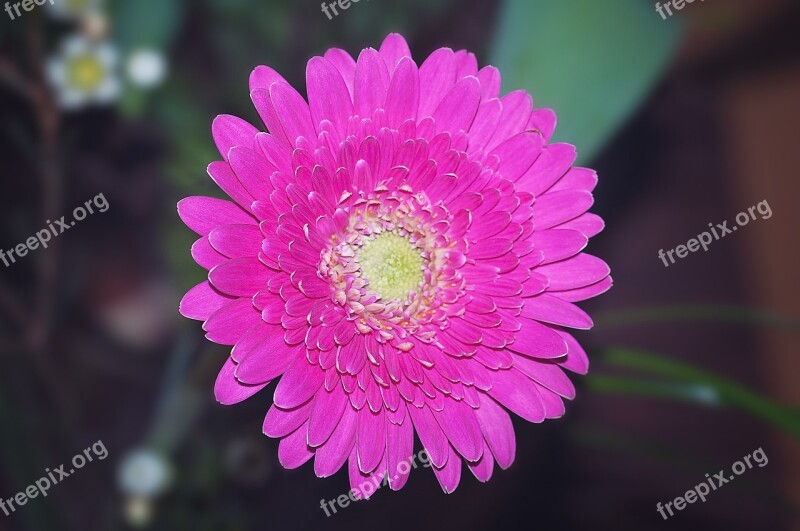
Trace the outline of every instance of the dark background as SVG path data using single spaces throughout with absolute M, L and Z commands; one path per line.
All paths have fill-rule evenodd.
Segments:
M 7 499 L 100 439 L 110 453 L 7 517 L 0 513 L 0 530 L 103 529 L 346 529 L 376 525 L 383 529 L 800 529 L 800 413 L 800 340 L 800 253 L 797 248 L 800 139 L 800 5 L 791 0 L 714 0 L 689 4 L 676 16 L 663 21 L 649 1 L 362 0 L 329 22 L 315 1 L 195 0 L 117 0 L 97 4 L 95 14 L 76 8 L 73 18 L 55 18 L 43 6 L 13 21 L 0 11 L 0 248 L 9 249 L 101 192 L 111 205 L 9 267 L 0 264 L 0 496 Z M 389 30 L 404 33 L 418 62 L 437 47 L 467 48 L 502 68 L 504 92 L 523 87 L 533 94 L 536 106 L 552 106 L 560 114 L 556 139 L 573 142 L 600 177 L 594 209 L 608 224 L 588 249 L 610 263 L 616 287 L 584 307 L 595 317 L 596 329 L 579 336 L 593 359 L 589 376 L 576 378 L 578 394 L 564 418 L 538 425 L 515 421 L 518 451 L 515 464 L 482 485 L 466 474 L 455 494 L 443 495 L 430 470 L 416 471 L 402 492 L 385 490 L 326 519 L 318 503 L 348 492 L 347 472 L 317 480 L 310 466 L 287 472 L 276 461 L 277 441 L 261 436 L 261 423 L 270 403 L 271 388 L 240 405 L 224 408 L 213 401 L 213 381 L 228 352 L 204 340 L 200 325 L 177 315 L 179 297 L 204 276 L 188 255 L 193 236 L 177 219 L 175 204 L 183 196 L 217 194 L 204 168 L 218 158 L 209 129 L 215 115 L 230 112 L 258 124 L 247 94 L 247 76 L 257 64 L 269 64 L 302 89 L 306 59 L 336 45 L 356 54 L 365 46 L 378 46 Z M 78 33 L 111 42 L 121 59 L 142 46 L 157 50 L 167 61 L 166 79 L 155 88 L 136 87 L 120 74 L 122 92 L 111 104 L 61 110 L 43 68 L 64 37 Z M 656 251 L 670 249 L 766 198 L 774 213 L 665 269 Z M 655 509 L 760 447 L 770 460 L 664 522 Z

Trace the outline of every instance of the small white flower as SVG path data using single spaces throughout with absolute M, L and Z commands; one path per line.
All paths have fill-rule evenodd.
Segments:
M 108 104 L 117 99 L 121 88 L 117 70 L 118 55 L 114 47 L 108 43 L 96 43 L 79 36 L 72 36 L 65 40 L 58 55 L 49 59 L 47 66 L 48 79 L 62 108 L 74 109 L 93 104 Z
M 134 85 L 144 88 L 152 88 L 158 86 L 164 79 L 167 69 L 166 61 L 162 53 L 154 49 L 143 48 L 133 51 L 128 58 L 125 67 L 127 75 Z
M 50 14 L 55 18 L 65 20 L 75 20 L 80 18 L 88 13 L 98 10 L 104 2 L 104 0 L 54 0 L 45 4 Z
M 121 490 L 125 495 L 136 498 L 155 498 L 165 491 L 169 484 L 171 477 L 171 467 L 163 456 L 149 449 L 139 449 L 128 454 L 123 460 L 118 469 L 118 483 Z

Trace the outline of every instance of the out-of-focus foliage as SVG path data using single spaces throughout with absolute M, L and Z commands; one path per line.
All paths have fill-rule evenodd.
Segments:
M 537 107 L 553 107 L 560 118 L 554 139 L 567 141 L 577 146 L 581 160 L 588 160 L 599 151 L 623 122 L 641 103 L 664 70 L 678 42 L 679 22 L 677 17 L 665 22 L 655 11 L 650 3 L 637 0 L 618 0 L 614 2 L 602 2 L 594 0 L 553 1 L 547 0 L 507 0 L 497 32 L 491 61 L 502 71 L 504 91 L 522 87 L 532 93 Z
M 800 410 L 773 401 L 735 382 L 689 364 L 672 360 L 658 355 L 625 348 L 617 348 L 606 352 L 603 359 L 609 366 L 635 371 L 642 374 L 636 378 L 613 376 L 606 374 L 593 374 L 587 380 L 591 389 L 603 392 L 639 395 L 671 399 L 709 406 L 730 407 L 752 415 L 779 428 L 800 439 Z

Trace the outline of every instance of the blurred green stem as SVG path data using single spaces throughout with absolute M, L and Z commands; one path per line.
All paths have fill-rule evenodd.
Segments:
M 654 354 L 623 348 L 615 348 L 606 352 L 603 358 L 609 364 L 623 368 L 632 369 L 663 378 L 661 381 L 645 381 L 622 377 L 599 374 L 587 378 L 589 387 L 600 392 L 632 394 L 670 398 L 706 405 L 723 405 L 742 410 L 773 425 L 800 439 L 800 410 L 777 403 L 739 384 L 686 363 L 674 361 Z

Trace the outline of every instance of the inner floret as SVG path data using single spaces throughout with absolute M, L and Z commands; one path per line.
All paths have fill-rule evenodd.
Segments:
M 409 299 L 409 294 L 417 290 L 424 279 L 423 270 L 423 258 L 417 248 L 412 244 L 408 238 L 392 232 L 383 232 L 375 237 L 368 239 L 364 242 L 357 255 L 357 259 L 364 279 L 368 282 L 369 289 L 384 300 L 396 300 L 405 301 Z

